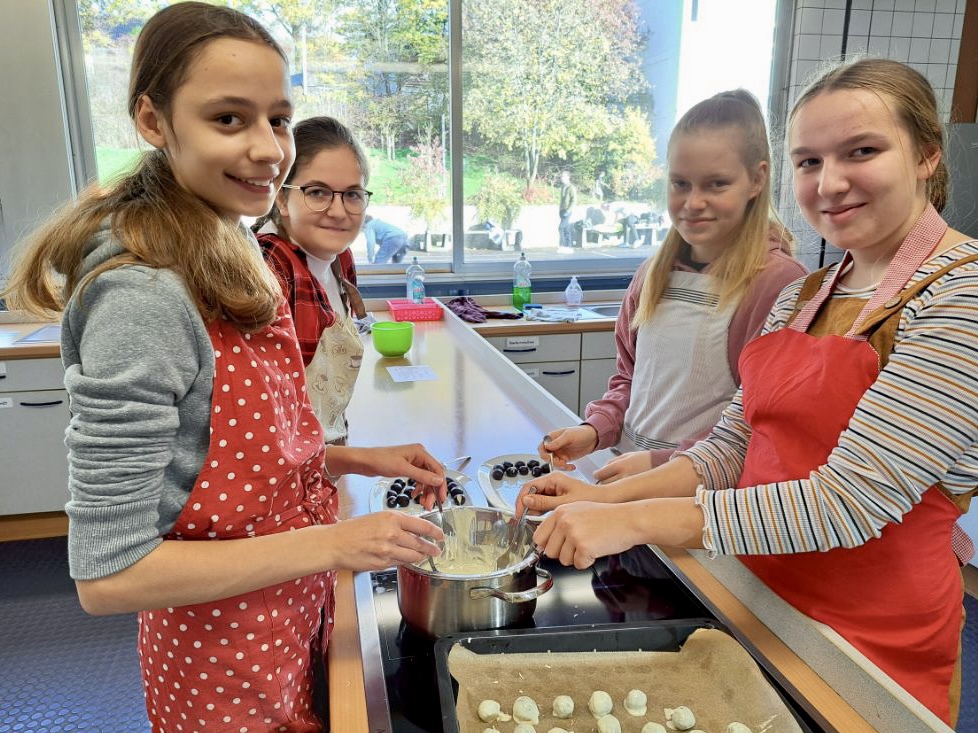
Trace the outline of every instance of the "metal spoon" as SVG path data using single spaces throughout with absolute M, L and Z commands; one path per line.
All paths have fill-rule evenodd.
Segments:
M 521 558 L 521 554 L 516 551 L 521 548 L 518 544 L 514 546 L 514 543 L 519 541 L 526 521 L 528 508 L 525 503 L 511 535 L 508 545 L 513 556 L 517 558 Z M 536 493 L 536 487 L 530 486 L 526 493 L 528 495 Z

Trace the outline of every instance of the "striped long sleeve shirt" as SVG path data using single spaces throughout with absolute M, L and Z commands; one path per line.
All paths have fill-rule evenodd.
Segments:
M 744 462 L 751 429 L 744 419 L 742 394 L 739 390 L 709 437 L 681 454 L 691 458 L 702 481 L 695 497 L 705 514 L 704 545 L 712 554 L 776 554 L 858 546 L 880 535 L 884 526 L 901 520 L 929 487 L 940 481 L 951 494 L 969 493 L 978 485 L 978 261 L 951 270 L 919 293 L 903 308 L 890 361 L 858 403 L 852 419 L 825 463 L 807 477 L 735 490 Z M 763 333 L 785 327 L 801 288 L 800 281 L 787 287 L 776 302 Z M 978 252 L 978 240 L 959 245 L 923 265 L 910 280 L 912 284 L 961 257 Z

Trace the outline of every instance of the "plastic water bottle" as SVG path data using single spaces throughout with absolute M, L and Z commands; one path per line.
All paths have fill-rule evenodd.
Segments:
M 564 292 L 565 296 L 565 301 L 568 306 L 580 306 L 583 300 L 583 291 L 576 277 L 577 276 L 572 276 L 571 280 Z
M 531 272 L 532 268 L 530 262 L 526 260 L 525 253 L 521 252 L 520 259 L 514 264 L 513 299 L 513 304 L 516 309 L 522 311 L 525 304 L 531 302 Z
M 425 299 L 424 268 L 420 265 L 416 256 L 406 270 L 407 281 L 406 286 L 406 291 L 407 299 L 419 304 L 423 303 Z

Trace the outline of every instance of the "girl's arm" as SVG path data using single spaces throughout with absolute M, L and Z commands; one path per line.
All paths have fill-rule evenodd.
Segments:
M 631 388 L 635 365 L 636 332 L 629 326 L 636 309 L 640 292 L 650 260 L 647 260 L 636 272 L 626 292 L 615 326 L 616 352 L 616 372 L 610 379 L 608 389 L 602 398 L 589 403 L 585 410 L 585 423 L 593 427 L 597 432 L 597 443 L 595 450 L 615 445 L 619 441 L 624 423 L 624 417 L 630 402 Z
M 297 530 L 244 539 L 216 541 L 164 541 L 138 562 L 114 574 L 99 579 L 75 581 L 80 601 L 87 613 L 99 615 L 186 605 L 222 599 L 331 569 L 378 570 L 399 564 L 420 562 L 426 556 L 440 554 L 433 542 L 445 539 L 440 529 L 426 520 L 397 512 L 385 511 L 329 525 L 310 526 Z

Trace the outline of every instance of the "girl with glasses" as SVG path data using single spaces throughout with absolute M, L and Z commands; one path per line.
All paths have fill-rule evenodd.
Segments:
M 265 258 L 278 279 L 292 312 L 306 373 L 309 396 L 328 443 L 344 444 L 349 430 L 345 415 L 360 368 L 363 346 L 357 323 L 367 317 L 356 284 L 356 271 L 350 246 L 361 231 L 370 194 L 365 187 L 369 173 L 366 156 L 348 128 L 331 117 L 321 116 L 302 121 L 294 126 L 296 159 L 269 214 L 254 225 Z
M 380 569 L 437 554 L 442 531 L 422 518 L 387 511 L 337 522 L 337 493 L 328 471 L 411 476 L 444 494 L 444 470 L 421 446 L 328 449 L 308 400 L 294 328 L 280 289 L 242 219 L 267 213 L 294 158 L 288 59 L 270 34 L 257 22 L 232 8 L 187 1 L 165 8 L 148 20 L 134 45 L 128 109 L 140 136 L 153 148 L 141 158 L 134 171 L 106 189 L 94 184 L 33 236 L 12 270 L 8 301 L 39 315 L 62 310 L 62 355 L 72 412 L 66 442 L 69 452 L 69 564 L 82 607 L 92 615 L 139 612 L 138 648 L 148 716 L 154 733 L 182 730 L 322 732 L 325 711 L 314 697 L 332 624 L 335 571 Z

